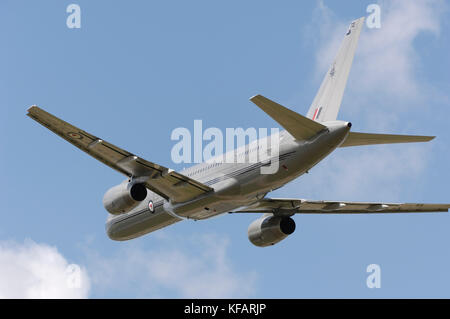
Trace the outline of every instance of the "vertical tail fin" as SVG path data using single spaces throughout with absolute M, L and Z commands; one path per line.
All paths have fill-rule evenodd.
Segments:
M 307 117 L 319 122 L 331 121 L 336 120 L 339 110 L 348 77 L 361 30 L 364 24 L 364 16 L 352 22 L 351 23 L 335 59 L 324 78 L 318 92 L 313 101 L 307 114 Z

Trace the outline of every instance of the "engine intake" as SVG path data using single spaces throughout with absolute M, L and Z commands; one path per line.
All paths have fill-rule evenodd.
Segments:
M 142 184 L 137 183 L 133 184 L 124 182 L 125 183 L 120 184 L 109 189 L 105 194 L 103 198 L 103 204 L 106 210 L 110 213 L 114 215 L 125 213 L 136 207 L 139 203 L 145 199 L 147 195 L 147 191 L 146 187 Z
M 264 247 L 275 244 L 286 238 L 286 237 L 294 232 L 296 227 L 295 222 L 292 218 L 284 216 L 274 216 L 271 214 L 269 215 L 265 215 L 251 223 L 248 229 L 248 237 L 251 243 L 259 247 Z

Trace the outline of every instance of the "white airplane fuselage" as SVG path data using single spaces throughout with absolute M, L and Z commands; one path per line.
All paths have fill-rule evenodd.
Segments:
M 273 174 L 261 174 L 261 168 L 265 163 L 225 163 L 218 165 L 213 165 L 206 163 L 196 165 L 180 172 L 212 187 L 214 191 L 200 196 L 190 201 L 181 203 L 173 203 L 152 192 L 148 192 L 147 197 L 136 207 L 127 213 L 119 215 L 109 215 L 106 224 L 106 231 L 109 237 L 114 240 L 129 240 L 146 234 L 185 219 L 192 219 L 199 220 L 230 212 L 239 208 L 248 206 L 262 199 L 269 192 L 281 187 L 289 182 L 305 173 L 333 151 L 345 140 L 351 127 L 351 123 L 340 121 L 326 123 L 327 128 L 308 140 L 297 141 L 286 131 L 280 132 L 279 143 L 279 158 L 278 170 Z M 152 209 L 148 208 L 151 202 Z

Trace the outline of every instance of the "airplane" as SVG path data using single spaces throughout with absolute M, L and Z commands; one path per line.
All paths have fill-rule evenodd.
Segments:
M 336 56 L 326 74 L 306 116 L 301 115 L 261 95 L 254 96 L 249 99 L 284 128 L 275 139 L 279 152 L 273 157 L 268 147 L 263 150 L 265 157 L 253 163 L 207 161 L 178 172 L 139 157 L 74 126 L 35 106 L 29 107 L 27 115 L 78 148 L 127 177 L 122 183 L 109 189 L 103 197 L 103 203 L 108 215 L 105 226 L 107 234 L 111 240 L 122 241 L 136 238 L 186 219 L 202 220 L 226 213 L 261 213 L 261 217 L 252 222 L 248 228 L 248 238 L 255 246 L 264 247 L 276 244 L 294 233 L 296 226 L 292 217 L 296 214 L 364 214 L 416 212 L 448 212 L 449 204 L 392 203 L 331 201 L 265 197 L 267 194 L 304 174 L 339 147 L 397 143 L 428 142 L 435 136 L 379 134 L 351 132 L 351 122 L 336 120 L 364 21 L 364 17 L 351 22 Z M 273 174 L 261 174 L 260 169 L 272 163 L 278 163 L 278 170 Z M 264 143 L 261 139 L 239 148 L 251 152 L 260 147 L 253 147 Z

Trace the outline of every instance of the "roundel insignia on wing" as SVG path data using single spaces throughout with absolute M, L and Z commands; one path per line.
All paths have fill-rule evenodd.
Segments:
M 153 202 L 151 199 L 148 204 L 148 207 L 151 213 L 155 212 L 154 211 L 154 207 Z
M 68 135 L 72 138 L 78 139 L 82 139 L 82 136 L 79 134 L 74 132 L 70 132 L 66 134 Z

